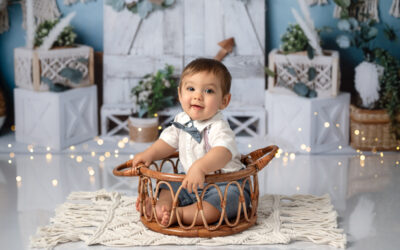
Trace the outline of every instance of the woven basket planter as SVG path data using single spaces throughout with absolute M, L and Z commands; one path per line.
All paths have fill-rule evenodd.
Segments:
M 324 51 L 324 55 L 316 56 L 311 60 L 308 57 L 306 52 L 299 52 L 285 55 L 281 51 L 274 49 L 269 54 L 269 70 L 275 73 L 275 77 L 268 77 L 268 90 L 274 92 L 279 92 L 281 88 L 281 93 L 288 93 L 287 88 L 292 88 L 296 82 L 300 81 L 304 83 L 310 88 L 314 88 L 318 95 L 317 97 L 326 97 L 337 96 L 339 92 L 340 84 L 339 53 L 336 51 Z M 308 71 L 311 66 L 316 69 L 316 77 L 311 81 L 308 80 Z M 289 71 L 288 68 L 292 68 L 296 71 L 297 77 L 293 76 Z
M 351 146 L 356 149 L 365 150 L 372 150 L 385 151 L 396 150 L 397 147 L 400 146 L 400 141 L 396 141 L 395 136 L 391 131 L 391 127 L 390 120 L 388 113 L 384 110 L 375 110 L 361 109 L 351 104 L 350 109 L 350 124 L 351 142 Z M 400 121 L 400 116 L 396 118 Z
M 72 88 L 88 86 L 94 84 L 94 60 L 93 49 L 90 47 L 82 45 L 77 45 L 76 47 L 64 48 L 57 48 L 49 50 L 35 50 L 24 48 L 16 48 L 14 51 L 14 64 L 15 82 L 18 87 L 38 91 L 49 91 L 49 86 L 45 83 L 44 79 L 50 80 L 54 83 L 61 84 Z M 61 71 L 67 68 L 80 71 L 82 74 L 82 79 L 79 83 L 71 81 L 60 74 Z
M 158 118 L 141 118 L 129 117 L 128 123 L 129 129 L 129 136 L 131 141 L 144 143 L 145 142 L 150 142 L 155 141 L 158 137 L 158 129 L 159 123 Z

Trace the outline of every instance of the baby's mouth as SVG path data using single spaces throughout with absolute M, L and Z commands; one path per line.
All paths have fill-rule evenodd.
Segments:
M 191 105 L 191 109 L 192 108 L 196 110 L 204 109 L 202 108 L 204 107 L 197 105 Z

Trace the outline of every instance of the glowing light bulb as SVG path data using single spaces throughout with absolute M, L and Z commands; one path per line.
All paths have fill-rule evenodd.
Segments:
M 299 185 L 298 187 L 297 185 L 296 190 L 299 191 L 300 189 Z
M 162 130 L 162 126 L 158 126 L 158 130 Z
M 131 159 L 135 158 L 133 157 L 135 156 L 131 154 L 129 157 Z
M 50 147 L 46 147 L 46 150 L 49 151 L 52 149 Z
M 317 116 L 318 114 L 318 112 L 314 112 L 314 115 Z
M 128 143 L 129 142 L 129 138 L 128 137 L 125 137 L 121 140 L 125 143 Z
M 11 152 L 9 155 L 10 158 L 14 158 L 15 157 L 15 153 Z
M 91 154 L 91 155 L 93 158 L 96 154 L 96 152 L 92 151 Z
M 302 128 L 298 128 L 298 131 L 301 132 L 302 130 Z
M 51 160 L 52 158 L 52 154 L 51 153 L 47 153 L 46 156 L 46 158 L 47 160 Z
M 11 148 L 12 146 L 12 144 L 8 144 L 8 148 Z
M 360 158 L 360 160 L 365 160 L 365 155 L 361 155 Z
M 105 157 L 104 156 L 100 156 L 99 159 L 101 162 L 105 161 Z
M 12 160 L 8 160 L 8 163 L 11 164 L 12 164 Z
M 73 146 L 70 146 L 70 150 L 72 151 L 75 150 L 75 146 L 71 145 Z
M 20 176 L 16 176 L 16 180 L 17 182 L 21 182 L 22 181 L 22 177 Z
M 88 172 L 90 176 L 94 176 L 95 174 L 95 172 L 93 168 L 92 167 L 88 167 Z
M 307 152 L 311 152 L 311 147 L 307 147 L 306 150 Z
M 119 149 L 120 148 L 124 148 L 125 147 L 125 143 L 123 141 L 119 141 L 118 144 Z
M 108 158 L 111 156 L 111 153 L 107 151 L 108 152 L 105 152 L 104 156 Z
M 339 128 L 340 126 L 339 122 L 338 124 L 337 122 L 336 127 Z
M 338 164 L 338 166 L 341 166 L 342 164 L 343 163 L 339 161 Z
M 303 150 L 306 150 L 307 146 L 305 144 L 301 144 L 300 148 Z
M 380 154 L 381 157 L 384 157 L 384 153 L 382 151 Z
M 357 135 L 361 134 L 360 133 L 360 131 L 358 130 L 354 130 L 354 134 Z
M 341 150 L 342 148 L 341 144 L 340 146 L 339 144 L 338 149 Z
M 142 128 L 138 128 L 138 131 L 141 132 L 142 130 Z
M 330 123 L 329 122 L 325 122 L 324 125 L 326 128 L 330 127 Z
M 57 179 L 54 179 L 52 180 L 52 184 L 55 188 L 58 184 L 58 180 Z
M 291 160 L 294 160 L 296 157 L 295 153 L 291 153 L 289 157 L 290 157 Z
M 14 125 L 11 126 L 11 131 L 15 132 L 16 130 L 16 126 Z
M 30 156 L 30 160 L 34 160 L 34 156 Z
M 119 150 L 117 149 L 113 152 L 116 154 L 120 153 L 119 152 Z
M 158 117 L 158 114 L 156 113 L 155 112 L 154 117 Z
M 98 139 L 97 142 L 98 145 L 103 145 L 104 141 L 102 139 Z
M 83 157 L 81 156 L 77 156 L 76 159 L 77 162 L 79 163 L 83 161 Z
M 250 144 L 248 144 L 248 148 L 251 148 L 253 146 Z

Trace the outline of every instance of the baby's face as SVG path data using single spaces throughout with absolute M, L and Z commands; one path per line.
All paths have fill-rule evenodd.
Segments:
M 200 72 L 192 75 L 188 75 L 183 78 L 178 92 L 179 100 L 184 111 L 190 116 L 192 120 L 200 120 L 200 121 L 209 119 L 216 114 L 218 110 L 222 110 L 229 104 L 230 98 L 230 94 L 223 96 L 221 85 L 221 81 L 212 72 Z

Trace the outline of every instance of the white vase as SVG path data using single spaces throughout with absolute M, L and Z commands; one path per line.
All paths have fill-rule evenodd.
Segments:
M 135 142 L 150 142 L 155 141 L 158 137 L 158 128 L 159 124 L 158 117 L 154 118 L 145 118 L 129 117 L 129 130 L 130 140 L 134 141 Z

